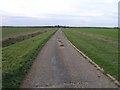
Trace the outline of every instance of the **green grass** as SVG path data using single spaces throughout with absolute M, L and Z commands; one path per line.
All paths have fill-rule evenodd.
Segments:
M 1 50 L 3 51 L 2 54 L 3 55 L 2 58 L 2 68 L 3 70 L 2 75 L 3 75 L 2 79 L 3 83 L 2 81 L 3 88 L 16 88 L 20 87 L 21 83 L 24 78 L 25 74 L 27 73 L 39 51 L 47 41 L 53 34 L 57 30 L 53 29 L 55 30 L 51 30 L 48 32 L 46 32 L 37 36 L 20 42 L 9 46 L 7 47 L 5 47 Z
M 104 41 L 104 37 L 106 38 L 107 37 L 113 39 L 111 38 L 115 38 L 112 40 L 118 40 L 118 33 L 117 35 L 118 30 L 110 29 L 103 29 L 89 28 L 91 29 L 87 28 L 66 28 L 68 29 L 63 29 L 64 32 L 68 39 L 80 50 L 88 56 L 95 62 L 100 65 L 100 67 L 104 68 L 104 70 L 108 73 L 112 75 L 116 78 L 118 79 L 118 44 L 112 43 L 108 40 Z M 81 32 L 83 32 L 86 34 L 81 34 Z M 89 34 L 93 34 L 91 36 L 87 35 Z M 103 36 L 103 37 L 99 37 L 99 36 Z
M 82 29 L 78 28 L 73 29 L 76 30 L 80 30 L 81 32 L 85 32 L 95 34 L 102 35 L 114 38 L 118 39 L 118 29 L 104 29 L 100 28 L 102 29 L 98 28 L 80 28 Z
M 33 28 L 29 27 L 3 27 L 2 30 L 2 35 L 3 39 L 6 38 L 14 36 L 22 35 L 23 34 L 32 33 L 36 31 L 47 29 L 49 28 L 35 28 L 31 27 Z

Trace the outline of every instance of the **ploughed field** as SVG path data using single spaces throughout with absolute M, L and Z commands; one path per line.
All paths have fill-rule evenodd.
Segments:
M 66 29 L 62 29 L 69 40 L 80 50 L 90 58 L 101 67 L 106 71 L 104 72 L 106 72 L 112 75 L 117 79 L 118 79 L 118 30 L 116 29 L 110 29 L 94 28 L 64 28 Z
M 14 87 L 12 88 L 18 87 L 20 86 L 25 76 L 32 64 L 35 58 L 40 50 L 43 46 L 56 31 L 56 28 L 11 28 L 7 27 L 9 28 L 3 28 L 3 38 L 10 38 L 14 36 L 19 36 L 25 34 L 26 34 L 26 37 L 28 33 L 33 33 L 37 31 L 48 30 L 48 31 L 41 33 L 35 35 L 34 37 L 30 37 L 26 39 L 24 39 L 20 41 L 15 43 L 8 46 L 3 47 L 2 50 L 2 76 L 3 74 L 2 79 L 2 84 L 3 88 L 7 88 L 12 87 L 10 88 Z M 18 37 L 13 37 L 16 38 Z

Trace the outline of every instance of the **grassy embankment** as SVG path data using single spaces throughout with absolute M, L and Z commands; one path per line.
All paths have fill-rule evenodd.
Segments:
M 118 79 L 118 30 L 116 29 L 105 29 L 89 28 L 66 28 L 68 29 L 63 29 L 64 32 L 68 39 L 80 50 L 85 54 L 88 56 L 101 67 L 105 69 L 104 70 L 108 73 L 112 75 L 117 79 Z
M 32 38 L 28 39 L 25 40 L 9 46 L 8 47 L 4 47 L 2 50 L 3 55 L 2 62 L 2 67 L 3 71 L 2 73 L 3 77 L 2 79 L 3 83 L 2 81 L 3 88 L 16 88 L 20 87 L 21 83 L 32 64 L 39 51 L 47 41 L 55 32 L 56 31 L 53 27 L 53 30 L 51 30 L 42 34 L 36 36 Z
M 32 28 L 28 27 L 17 27 L 19 28 L 13 27 L 3 27 L 2 29 L 3 33 L 2 31 L 3 36 L 2 41 L 2 46 L 4 47 L 8 46 L 12 44 L 14 44 L 23 40 L 28 39 L 32 37 L 36 37 L 34 36 L 41 34 L 50 30 L 50 28 L 41 28 L 35 27 L 37 28 L 33 27 L 35 28 L 31 27 Z
M 47 29 L 49 28 L 39 28 L 35 27 L 37 28 L 33 27 L 32 28 L 30 27 L 3 27 L 2 30 L 2 38 L 4 39 L 9 38 L 15 36 L 17 36 L 25 34 L 31 33 L 42 30 Z

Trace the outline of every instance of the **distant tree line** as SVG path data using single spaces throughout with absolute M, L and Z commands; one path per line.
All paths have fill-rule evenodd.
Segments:
M 55 25 L 57 26 L 1 26 L 2 28 L 7 27 L 13 27 L 14 29 L 14 27 L 18 28 L 16 27 L 21 28 L 19 27 L 25 28 L 23 27 L 27 28 L 26 27 L 30 28 L 28 27 L 33 28 L 95 28 L 108 29 L 112 28 L 113 30 L 113 28 L 118 29 L 120 29 L 120 27 L 77 27 L 65 26 Z

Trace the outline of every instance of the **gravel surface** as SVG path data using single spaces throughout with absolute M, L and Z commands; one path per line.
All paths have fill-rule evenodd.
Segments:
M 39 53 L 28 74 L 23 82 L 23 83 L 21 86 L 21 88 L 117 88 L 117 86 L 106 76 L 102 73 L 95 67 L 91 64 L 90 64 L 88 60 L 87 60 L 74 49 L 70 44 L 63 33 L 61 29 L 59 29 L 46 44 Z

